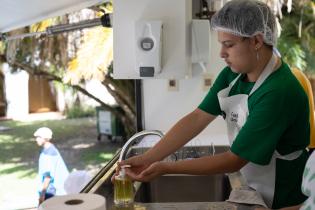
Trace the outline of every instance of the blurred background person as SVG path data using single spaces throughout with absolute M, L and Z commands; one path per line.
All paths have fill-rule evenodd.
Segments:
M 66 195 L 64 188 L 64 183 L 69 174 L 67 167 L 63 159 L 58 150 L 51 141 L 53 134 L 52 129 L 45 127 L 41 127 L 35 131 L 34 136 L 38 145 L 43 148 L 42 149 L 39 156 L 38 167 L 38 172 L 39 190 L 38 188 L 39 196 L 39 205 L 45 200 L 52 197 L 56 195 Z

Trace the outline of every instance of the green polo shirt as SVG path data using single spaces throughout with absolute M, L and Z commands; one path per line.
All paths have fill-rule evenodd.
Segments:
M 249 115 L 246 122 L 238 134 L 231 147 L 233 153 L 250 162 L 261 165 L 268 165 L 274 152 L 276 150 L 282 155 L 286 155 L 295 151 L 304 149 L 309 145 L 310 133 L 308 100 L 307 96 L 299 82 L 292 73 L 288 65 L 282 62 L 282 65 L 267 78 L 264 82 L 253 94 L 249 96 L 248 103 Z M 299 158 L 293 161 L 289 161 L 277 159 L 276 164 L 276 182 L 273 208 L 279 208 L 302 203 L 305 199 L 301 191 L 301 185 L 303 170 L 308 156 L 305 151 Z M 226 67 L 222 71 L 217 78 L 212 87 L 198 108 L 213 115 L 221 115 L 222 111 L 219 104 L 217 93 L 221 90 L 225 88 L 236 78 L 238 74 L 232 72 L 230 68 Z M 233 86 L 228 96 L 239 94 L 249 94 L 255 83 L 253 82 L 245 82 L 244 79 L 246 75 L 242 75 Z

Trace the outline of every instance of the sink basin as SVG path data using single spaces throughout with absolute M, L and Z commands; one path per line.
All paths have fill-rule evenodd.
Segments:
M 213 175 L 197 175 L 171 174 L 162 176 L 148 183 L 142 183 L 136 193 L 135 200 L 136 202 L 149 203 L 178 202 L 208 202 L 223 201 L 227 199 L 231 190 L 230 184 L 227 176 L 223 174 Z M 190 158 L 196 158 L 212 154 L 213 150 L 214 149 L 216 154 L 227 151 L 229 148 L 226 146 L 217 146 L 213 147 L 209 146 L 190 146 L 184 147 L 165 159 L 165 161 L 173 161 Z M 139 153 L 138 149 L 131 151 L 131 157 L 133 153 Z
M 160 205 L 167 205 L 170 203 L 187 203 L 188 206 L 190 202 L 218 202 L 226 200 L 230 193 L 231 189 L 228 177 L 224 174 L 199 176 L 197 175 L 171 174 L 162 176 L 148 183 L 137 183 L 137 189 L 135 193 L 135 202 L 150 205 L 153 203 L 160 203 Z M 84 193 L 94 193 L 102 195 L 106 198 L 107 209 L 111 209 L 113 202 L 113 185 L 110 179 L 115 170 L 115 164 L 118 159 L 119 153 L 117 153 L 113 159 L 104 167 L 82 191 Z M 164 161 L 176 161 L 184 159 L 196 158 L 204 156 L 212 155 L 214 150 L 216 154 L 229 150 L 229 147 L 225 146 L 215 146 L 214 148 L 210 145 L 186 145 L 186 146 L 177 151 L 165 159 Z M 127 158 L 144 152 L 151 147 L 133 147 L 128 150 Z
M 164 161 L 174 161 L 201 157 L 210 155 L 217 154 L 228 151 L 230 147 L 226 146 L 216 146 L 207 145 L 203 146 L 187 146 L 183 147 L 169 156 L 164 159 Z M 147 151 L 151 147 L 134 147 L 136 148 L 131 148 L 127 153 L 126 157 L 129 158 L 136 155 L 142 154 Z
M 230 193 L 231 189 L 227 176 L 220 174 L 218 175 L 197 176 L 195 175 L 165 175 L 158 178 L 148 183 L 142 183 L 140 187 L 136 193 L 135 200 L 136 202 L 149 203 L 177 202 L 206 202 L 223 201 L 227 199 Z

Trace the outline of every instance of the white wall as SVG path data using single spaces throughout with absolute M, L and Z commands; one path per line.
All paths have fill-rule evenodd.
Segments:
M 191 62 L 190 58 L 191 48 L 191 36 L 190 27 L 192 16 L 192 0 L 134 0 L 130 1 L 122 0 L 115 0 L 114 3 L 113 31 L 114 39 L 114 77 L 117 79 L 134 79 L 141 78 L 137 69 L 136 71 L 136 50 L 135 25 L 138 20 L 159 20 L 163 22 L 162 39 L 162 69 L 161 73 L 156 75 L 155 78 L 184 78 L 191 73 Z
M 114 5 L 114 74 L 115 78 L 126 79 L 134 79 L 139 78 L 138 74 L 135 70 L 135 29 L 134 25 L 137 20 L 162 20 L 164 24 L 163 35 L 163 54 L 162 58 L 164 65 L 161 74 L 153 79 L 146 78 L 142 80 L 143 90 L 143 115 L 144 129 L 151 130 L 160 130 L 164 132 L 170 129 L 172 125 L 186 114 L 194 110 L 201 102 L 207 92 L 204 88 L 204 74 L 210 75 L 213 81 L 224 65 L 223 61 L 219 56 L 220 45 L 217 41 L 216 32 L 211 32 L 210 43 L 210 60 L 206 66 L 207 72 L 203 72 L 201 67 L 197 64 L 191 64 L 191 49 L 192 40 L 191 25 L 192 19 L 200 9 L 198 0 L 136 0 L 131 1 L 121 0 L 115 0 Z M 201 133 L 200 138 L 208 139 L 211 135 L 213 141 L 215 140 L 217 144 L 227 144 L 226 129 L 223 119 L 219 117 Z M 172 91 L 168 88 L 169 79 L 178 79 L 178 88 Z M 187 72 L 187 69 L 192 70 L 187 80 L 185 76 L 187 73 L 180 77 L 180 73 Z M 214 9 L 218 9 L 219 5 L 222 1 L 215 1 Z
M 24 71 L 20 71 L 15 73 L 11 73 L 9 68 L 7 64 L 3 64 L 5 77 L 6 91 L 5 89 L 7 102 L 8 103 L 7 110 L 7 115 L 5 115 L 9 118 L 16 119 L 20 119 L 24 118 L 28 115 L 29 111 L 29 100 L 28 89 L 29 91 L 28 85 L 29 77 L 28 73 Z
M 149 79 L 142 80 L 143 90 L 143 106 L 144 128 L 148 130 L 160 130 L 165 132 L 171 128 L 171 126 L 186 114 L 194 110 L 201 102 L 207 91 L 203 91 L 203 78 L 201 68 L 199 71 L 198 66 L 194 70 L 192 78 L 188 79 L 179 80 L 179 86 L 178 91 L 168 91 L 168 80 L 159 80 Z M 218 117 L 215 121 L 208 126 L 199 136 L 199 138 L 203 139 L 205 138 L 210 139 L 217 144 L 228 144 L 226 134 L 226 127 L 222 117 Z M 217 40 L 216 32 L 211 32 L 211 60 L 206 69 L 213 75 L 213 81 L 215 78 L 225 65 L 224 61 L 219 56 L 220 45 Z

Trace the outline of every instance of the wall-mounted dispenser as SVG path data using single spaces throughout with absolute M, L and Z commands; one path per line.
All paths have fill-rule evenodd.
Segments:
M 114 10 L 113 15 L 113 54 L 114 58 L 113 67 L 114 78 L 117 79 L 177 79 L 183 79 L 192 76 L 191 49 L 191 31 L 192 9 L 192 0 L 134 0 L 130 1 L 122 0 L 114 0 L 113 3 Z M 145 50 L 141 49 L 141 40 L 143 41 L 142 45 Z M 144 39 L 147 35 L 149 39 Z M 140 68 L 140 66 L 149 68 Z
M 161 60 L 162 54 L 162 27 L 163 29 L 162 21 L 146 21 L 142 20 L 135 23 L 135 45 L 136 43 L 135 52 L 136 70 L 140 77 L 153 77 L 161 72 L 162 68 L 162 64 Z
M 209 63 L 210 61 L 210 43 L 211 45 L 210 38 L 211 34 L 210 33 L 210 25 L 209 20 L 203 20 L 195 19 L 193 20 L 192 21 L 192 63 Z

